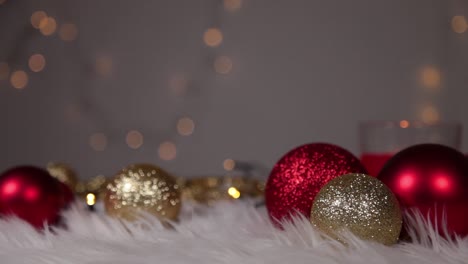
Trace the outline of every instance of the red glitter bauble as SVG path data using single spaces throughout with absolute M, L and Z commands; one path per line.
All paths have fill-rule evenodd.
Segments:
M 289 219 L 292 214 L 300 213 L 305 217 L 309 218 L 313 200 L 321 188 L 329 181 L 339 176 L 350 173 L 367 173 L 358 158 L 343 148 L 334 145 L 323 143 L 315 143 L 300 146 L 292 150 L 283 156 L 276 164 L 272 170 L 268 179 L 265 189 L 265 200 L 267 209 L 270 217 L 274 223 L 278 225 L 280 220 Z
M 56 223 L 59 217 L 60 210 L 63 205 L 63 193 L 57 180 L 50 176 L 48 172 L 42 169 L 30 166 L 21 166 L 9 170 L 0 175 L 0 215 L 14 215 L 28 222 L 38 228 L 43 227 L 45 221 L 51 224 Z
M 403 150 L 390 159 L 379 174 L 378 178 L 386 184 L 394 193 L 400 202 L 402 209 L 414 208 L 420 210 L 424 217 L 428 216 L 432 224 L 437 223 L 440 235 L 445 235 L 442 224 L 446 216 L 446 226 L 450 235 L 454 233 L 464 235 L 468 235 L 468 162 L 463 154 L 452 148 L 435 144 L 423 144 L 410 147 Z

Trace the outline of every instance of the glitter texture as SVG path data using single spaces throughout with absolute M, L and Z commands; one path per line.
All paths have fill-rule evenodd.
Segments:
M 400 209 L 396 198 L 390 190 L 380 180 L 364 174 L 349 174 L 336 178 L 325 185 L 317 195 L 312 206 L 311 219 L 311 223 L 328 235 L 336 239 L 340 239 L 340 232 L 347 230 L 364 240 L 373 240 L 388 245 L 395 244 L 398 240 L 402 225 L 402 218 Z
M 323 185 L 334 178 L 341 175 L 351 173 L 366 173 L 366 171 L 357 158 L 345 149 L 334 145 L 322 143 L 314 143 L 300 146 L 292 150 L 282 157 L 276 164 L 271 172 L 265 188 L 265 196 L 267 209 L 270 217 L 275 224 L 278 224 L 277 220 L 290 219 L 291 214 L 300 213 L 306 217 L 309 217 L 312 204 L 314 198 Z
M 138 218 L 140 212 L 143 211 L 150 213 L 161 219 L 176 220 L 180 211 L 181 203 L 181 192 L 175 178 L 163 170 L 155 166 L 147 164 L 135 164 L 129 166 L 121 171 L 111 180 L 107 186 L 107 193 L 104 201 L 106 210 L 108 214 L 128 220 L 134 220 Z

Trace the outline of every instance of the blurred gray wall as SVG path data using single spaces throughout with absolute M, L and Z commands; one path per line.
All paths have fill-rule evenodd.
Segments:
M 22 91 L 12 88 L 8 80 L 0 81 L 0 169 L 19 164 L 43 165 L 50 161 L 63 160 L 75 166 L 83 177 L 113 173 L 127 164 L 135 162 L 150 162 L 158 164 L 176 174 L 190 176 L 211 173 L 223 173 L 223 161 L 228 158 L 258 162 L 269 168 L 283 154 L 294 146 L 308 142 L 323 141 L 338 144 L 358 154 L 357 125 L 360 120 L 383 120 L 420 119 L 422 106 L 433 105 L 442 121 L 461 121 L 468 129 L 467 106 L 468 33 L 455 33 L 450 26 L 454 15 L 466 15 L 467 1 L 419 0 L 372 1 L 368 0 L 342 1 L 314 1 L 296 0 L 284 1 L 244 0 L 240 9 L 235 12 L 224 11 L 222 1 L 165 0 L 161 1 L 19 1 L 9 0 L 0 6 L 0 61 L 8 61 L 12 69 L 22 69 L 28 71 L 29 83 Z M 75 23 L 80 31 L 74 42 L 63 42 L 57 35 L 43 36 L 30 26 L 29 18 L 35 10 L 44 10 L 60 23 Z M 441 86 L 428 91 L 421 82 L 421 71 L 426 67 L 440 69 Z M 223 43 L 217 48 L 207 47 L 202 41 L 203 31 L 212 26 L 220 28 L 224 35 Z M 177 158 L 167 161 L 158 158 L 158 146 L 165 140 L 173 141 L 177 148 Z M 212 70 L 213 59 L 223 54 L 232 59 L 233 67 L 228 74 L 218 74 Z M 179 136 L 176 129 L 177 119 L 185 116 L 191 117 L 195 123 L 195 130 L 191 136 Z M 27 64 L 30 54 L 43 53 L 47 62 L 45 69 L 37 74 L 28 70 Z M 144 137 L 144 144 L 136 150 L 128 147 L 125 141 L 126 132 L 137 129 Z M 90 136 L 98 132 L 107 136 L 107 147 L 102 151 L 95 151 L 89 145 Z M 95 65 L 97 57 L 113 62 L 107 76 L 96 74 Z M 177 94 L 174 90 L 174 78 L 185 79 L 175 84 L 186 85 L 185 92 Z

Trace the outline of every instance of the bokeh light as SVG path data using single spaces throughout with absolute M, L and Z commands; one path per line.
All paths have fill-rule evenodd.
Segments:
M 439 70 L 439 69 L 434 66 L 430 65 L 429 65 L 422 68 L 420 76 L 420 81 L 423 86 L 429 89 L 434 90 L 438 89 L 440 87 L 441 81 L 441 74 Z
M 30 69 L 34 72 L 39 72 L 43 70 L 46 64 L 46 61 L 43 55 L 41 54 L 35 54 L 31 56 L 28 63 Z
M 226 56 L 220 56 L 216 58 L 214 62 L 214 68 L 217 73 L 222 74 L 227 74 L 232 70 L 233 64 L 230 58 Z
M 193 133 L 195 125 L 194 121 L 192 119 L 188 117 L 184 117 L 184 118 L 179 119 L 177 123 L 177 130 L 180 135 L 187 136 L 191 135 Z
M 21 70 L 20 70 L 13 72 L 10 77 L 10 82 L 13 87 L 17 89 L 22 89 L 26 87 L 28 83 L 28 76 L 26 72 Z
M 30 21 L 32 26 L 37 29 L 40 29 L 41 24 L 45 26 L 47 18 L 48 18 L 46 13 L 43 11 L 35 11 L 31 16 Z
M 136 130 L 131 130 L 133 131 L 129 131 L 126 136 L 126 142 L 128 146 L 129 147 L 133 149 L 137 149 L 141 147 L 143 144 L 143 134 Z
M 4 62 L 0 62 L 0 80 L 7 80 L 9 76 L 10 71 L 10 67 L 9 67 L 8 63 Z
M 401 120 L 399 124 L 401 128 L 408 128 L 410 124 L 409 121 L 405 120 Z
M 73 41 L 77 38 L 78 34 L 78 29 L 76 25 L 71 23 L 65 23 L 67 24 L 62 24 L 59 30 L 59 36 L 61 40 L 66 41 Z
M 208 46 L 212 47 L 216 47 L 220 45 L 222 43 L 223 39 L 223 35 L 221 31 L 217 28 L 208 28 L 204 33 L 203 37 L 204 43 Z
M 232 159 L 227 159 L 223 161 L 223 167 L 226 171 L 230 171 L 234 170 L 236 164 L 234 160 Z
M 113 70 L 113 62 L 111 57 L 102 55 L 96 58 L 95 65 L 95 70 L 97 74 L 101 76 L 106 77 L 111 75 Z
M 468 28 L 468 24 L 466 18 L 463 16 L 458 15 L 453 17 L 451 23 L 453 31 L 460 34 L 464 33 Z
M 57 26 L 56 20 L 52 17 L 47 17 L 46 19 L 42 19 L 40 22 L 39 27 L 41 33 L 46 36 L 49 36 L 55 33 Z
M 242 0 L 223 0 L 224 8 L 226 11 L 233 12 L 238 11 L 242 6 Z
M 91 135 L 89 139 L 89 144 L 92 149 L 96 151 L 103 151 L 107 148 L 107 144 L 108 144 L 106 135 L 102 133 L 95 133 Z
M 429 106 L 425 106 L 421 111 L 421 118 L 424 123 L 431 124 L 437 123 L 440 119 L 440 115 L 439 112 L 434 106 L 430 105 Z
M 233 198 L 236 199 L 240 198 L 241 194 L 238 189 L 234 187 L 230 187 L 228 190 L 228 194 Z
M 169 141 L 164 141 L 166 142 L 161 143 L 158 150 L 159 157 L 163 160 L 169 161 L 174 159 L 176 158 L 177 150 L 175 144 Z

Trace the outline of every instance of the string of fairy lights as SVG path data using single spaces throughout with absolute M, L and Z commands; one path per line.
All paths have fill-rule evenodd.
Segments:
M 40 53 L 30 55 L 28 61 L 20 63 L 24 68 L 15 68 L 9 58 L 0 62 L 0 81 L 8 81 L 11 87 L 20 91 L 31 85 L 29 76 L 33 74 L 40 74 L 47 66 L 47 59 L 45 55 Z M 220 21 L 213 21 L 201 34 L 201 38 L 208 52 L 208 56 L 212 61 L 213 72 L 217 74 L 229 74 L 234 67 L 232 59 L 227 55 L 220 52 L 220 48 L 225 41 Z M 29 19 L 30 26 L 44 37 L 49 37 L 57 34 L 60 40 L 66 42 L 75 41 L 79 36 L 79 27 L 74 23 L 68 22 L 62 23 L 42 9 L 32 13 Z M 442 76 L 440 68 L 436 65 L 423 65 L 417 74 L 418 83 L 427 93 L 436 94 L 440 92 L 442 87 Z M 168 80 L 168 87 L 175 96 L 185 96 L 191 84 L 189 78 L 183 74 L 175 74 Z M 161 160 L 168 161 L 174 160 L 177 156 L 177 146 L 171 132 L 167 138 L 158 144 L 158 155 Z M 111 77 L 113 72 L 113 63 L 112 56 L 100 54 L 96 57 L 94 63 L 94 71 L 96 75 L 104 77 Z M 189 115 L 178 117 L 172 130 L 182 137 L 190 136 L 195 132 L 196 122 Z M 433 102 L 423 104 L 419 113 L 421 121 L 428 123 L 437 123 L 441 118 L 439 111 Z M 89 146 L 95 151 L 105 151 L 109 143 L 109 136 L 101 130 L 89 135 Z M 145 141 L 143 133 L 136 129 L 130 129 L 125 136 L 125 142 L 130 149 L 136 150 L 142 147 Z M 456 15 L 451 18 L 451 29 L 456 34 L 465 34 L 468 29 L 468 23 L 466 17 L 461 15 Z M 237 12 L 242 8 L 243 0 L 225 0 L 214 3 L 223 5 L 221 9 L 213 9 L 233 13 Z M 229 171 L 235 169 L 236 163 L 233 159 L 225 159 L 222 163 L 224 170 Z M 78 107 L 72 105 L 64 111 L 72 118 L 81 115 Z M 0 0 L 0 7 L 6 4 L 10 0 Z M 408 120 L 403 120 L 399 123 L 406 127 Z

